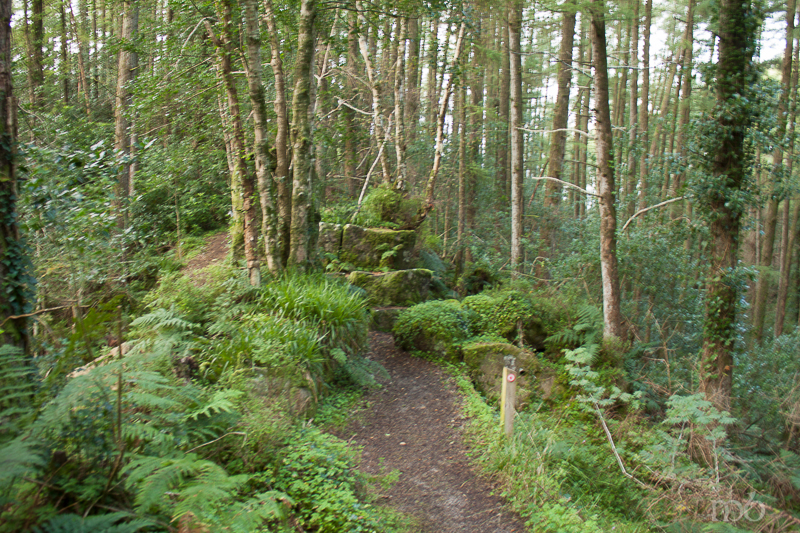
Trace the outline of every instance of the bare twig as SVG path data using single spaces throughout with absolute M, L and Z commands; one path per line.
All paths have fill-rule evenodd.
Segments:
M 587 195 L 599 198 L 599 195 L 590 192 L 578 186 L 573 184 L 556 178 L 550 177 L 540 176 L 542 177 L 534 177 L 529 179 L 538 180 L 551 180 L 559 183 L 565 186 L 571 187 Z
M 41 309 L 33 312 L 20 315 L 9 316 L 5 318 L 1 323 L 0 321 L 0 326 L 4 325 L 8 320 L 12 320 L 29 317 L 44 313 L 58 310 L 72 307 L 71 303 L 70 305 L 66 305 L 54 307 L 53 308 Z
M 656 208 L 678 201 L 683 200 L 687 198 L 686 196 L 680 196 L 682 197 L 673 198 L 654 205 L 646 208 L 641 209 L 631 216 L 625 224 L 622 229 L 623 232 L 631 222 L 639 215 Z

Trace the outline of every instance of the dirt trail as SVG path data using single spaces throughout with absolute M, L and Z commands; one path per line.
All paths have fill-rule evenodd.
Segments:
M 471 469 L 460 432 L 465 421 L 458 406 L 459 398 L 454 385 L 447 379 L 443 371 L 430 362 L 411 356 L 395 347 L 392 337 L 388 334 L 370 333 L 371 358 L 385 366 L 392 379 L 381 389 L 369 393 L 365 399 L 371 406 L 348 425 L 340 435 L 363 447 L 361 469 L 373 475 L 400 470 L 399 481 L 384 494 L 387 505 L 416 517 L 420 523 L 420 532 L 453 533 L 457 532 L 492 533 L 525 532 L 524 521 L 505 506 L 501 498 L 491 494 L 492 486 L 485 480 L 476 476 Z
M 205 277 L 197 274 L 198 271 L 212 264 L 223 264 L 229 250 L 230 238 L 227 230 L 208 237 L 203 251 L 187 262 L 186 266 L 182 269 L 183 273 L 194 278 L 195 284 L 201 285 L 205 282 Z

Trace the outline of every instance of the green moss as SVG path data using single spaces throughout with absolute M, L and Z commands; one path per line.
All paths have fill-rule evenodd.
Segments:
M 387 307 L 394 306 L 405 307 L 414 305 L 425 301 L 428 295 L 432 273 L 425 269 L 412 269 L 376 274 L 371 272 L 355 271 L 350 273 L 347 278 L 350 283 L 365 290 L 367 294 L 367 299 L 370 305 L 376 307 Z
M 381 269 L 406 269 L 412 266 L 413 253 L 416 240 L 416 233 L 410 230 L 400 231 L 378 228 L 368 228 L 352 225 L 346 225 L 344 229 L 339 257 L 342 262 L 350 263 L 357 268 L 373 270 Z
M 471 313 L 461 307 L 460 302 L 453 300 L 425 302 L 410 308 L 400 313 L 394 325 L 393 332 L 397 345 L 402 349 L 425 351 L 452 361 L 460 359 L 460 347 L 458 343 L 467 339 L 471 333 L 470 323 Z
M 514 290 L 502 290 L 500 291 L 489 291 L 465 298 L 462 303 L 463 307 L 474 312 L 475 316 L 474 330 L 479 334 L 495 335 L 516 343 L 521 335 L 524 343 L 538 350 L 545 350 L 545 338 L 563 329 L 574 315 L 569 306 L 559 303 L 556 299 Z
M 421 199 L 416 197 L 407 197 L 390 186 L 381 185 L 371 190 L 364 200 L 358 220 L 359 224 L 370 226 L 394 228 L 405 227 L 413 220 L 421 205 Z

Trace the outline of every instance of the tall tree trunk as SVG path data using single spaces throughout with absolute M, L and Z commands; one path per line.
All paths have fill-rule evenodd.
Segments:
M 118 56 L 117 78 L 115 104 L 115 149 L 119 158 L 124 158 L 130 154 L 130 123 L 127 116 L 132 102 L 132 98 L 129 85 L 132 81 L 136 64 L 135 54 L 130 51 L 132 44 L 138 30 L 138 0 L 127 0 L 123 7 L 121 45 Z M 130 168 L 129 163 L 121 163 L 121 168 L 118 180 L 116 199 L 118 212 L 117 217 L 117 226 L 124 229 L 127 225 L 127 203 L 131 189 Z M 88 110 L 88 96 L 85 72 L 81 51 L 79 56 L 82 82 Z M 75 24 L 74 15 L 70 12 L 74 30 L 77 36 L 77 28 Z
M 497 204 L 499 208 L 505 208 L 510 194 L 509 167 L 508 155 L 510 103 L 510 55 L 507 25 L 500 31 L 502 42 L 502 57 L 499 104 L 498 137 L 496 148 L 497 152 L 495 157 L 496 163 Z
M 483 27 L 485 22 L 482 17 L 476 25 L 474 32 L 473 56 L 471 68 L 471 80 L 470 84 L 471 98 L 468 121 L 469 127 L 469 142 L 467 148 L 467 187 L 470 200 L 467 204 L 466 211 L 466 227 L 468 231 L 474 230 L 477 205 L 476 194 L 478 190 L 478 182 L 480 171 L 480 154 L 483 135 L 484 91 L 484 67 L 486 63 L 486 57 L 482 45 L 485 40 L 481 36 L 485 34 Z M 465 247 L 465 260 L 470 262 L 473 260 L 470 247 Z
M 749 34 L 747 18 L 750 4 L 739 0 L 722 0 L 720 4 L 718 29 L 719 41 L 719 60 L 717 66 L 717 144 L 710 170 L 718 183 L 706 189 L 702 202 L 706 205 L 710 216 L 709 268 L 706 285 L 706 306 L 703 333 L 703 344 L 699 368 L 700 376 L 700 389 L 711 403 L 721 410 L 729 411 L 732 387 L 733 355 L 736 334 L 735 321 L 737 298 L 737 283 L 733 278 L 737 262 L 742 211 L 741 203 L 729 201 L 739 194 L 745 178 L 744 159 L 744 138 L 748 123 L 748 109 L 734 98 L 745 93 L 749 76 L 753 36 Z
M 415 141 L 419 120 L 418 112 L 420 95 L 419 80 L 420 37 L 419 26 L 419 19 L 416 17 L 411 17 L 407 19 L 408 38 L 408 61 L 406 69 L 406 85 L 405 98 L 404 121 L 406 133 L 406 140 L 407 144 L 411 144 Z M 411 174 L 412 184 L 415 177 Z
M 361 2 L 357 0 L 356 5 L 359 21 L 359 48 L 364 61 L 368 80 L 372 95 L 372 112 L 376 146 L 379 147 L 388 141 L 388 130 L 381 102 L 381 94 L 382 82 L 378 81 L 370 54 L 366 36 L 367 20 Z M 382 173 L 382 183 L 391 184 L 391 177 L 386 150 L 379 149 L 379 157 Z M 384 59 L 390 54 L 384 52 Z
M 645 18 L 643 36 L 642 84 L 641 105 L 639 116 L 639 138 L 641 154 L 639 165 L 639 209 L 644 209 L 647 204 L 648 180 L 649 168 L 647 147 L 649 139 L 649 125 L 650 73 L 650 44 L 652 13 L 652 0 L 645 0 Z
M 226 91 L 228 112 L 232 132 L 230 138 L 232 158 L 235 171 L 231 177 L 232 208 L 241 212 L 234 216 L 231 225 L 231 246 L 236 257 L 236 250 L 243 239 L 244 254 L 251 280 L 253 279 L 252 269 L 258 267 L 257 250 L 257 233 L 255 215 L 255 185 L 253 176 L 249 172 L 243 127 L 237 88 L 232 72 L 231 43 L 231 7 L 229 2 L 219 1 L 216 6 L 218 19 L 222 22 L 222 39 L 217 36 L 208 20 L 204 21 L 209 37 L 217 49 L 219 73 Z
M 455 272 L 455 279 L 459 278 L 464 269 L 464 238 L 466 223 L 467 197 L 467 182 L 466 175 L 467 171 L 466 140 L 466 124 L 467 118 L 466 107 L 466 89 L 463 85 L 457 89 L 454 105 L 454 133 L 457 132 L 458 152 L 458 205 L 457 228 L 456 251 L 454 256 Z
M 87 116 L 91 115 L 90 101 L 86 71 L 83 56 L 84 44 L 81 38 L 75 18 L 71 3 L 69 3 L 69 10 L 71 27 L 75 40 L 78 44 L 78 55 L 79 72 L 80 76 L 79 80 L 81 89 L 83 91 L 85 107 Z M 124 4 L 124 12 L 122 21 L 124 34 L 125 28 L 126 14 L 128 14 L 131 5 L 138 0 L 127 0 Z M 125 52 L 121 47 L 119 58 Z
M 17 345 L 27 351 L 29 342 L 26 318 L 8 319 L 8 317 L 21 315 L 29 311 L 26 296 L 27 289 L 25 279 L 28 273 L 24 266 L 25 260 L 20 251 L 25 250 L 20 238 L 16 204 L 17 194 L 17 182 L 15 170 L 15 147 L 17 142 L 16 103 L 13 93 L 12 76 L 11 19 L 13 12 L 11 0 L 1 0 L 0 5 L 0 208 L 2 212 L 0 219 L 0 281 L 4 289 L 0 295 L 0 315 L 4 323 L 0 339 L 3 343 Z
M 572 66 L 573 45 L 576 19 L 575 4 L 570 0 L 566 0 L 562 5 L 563 14 L 557 78 L 558 88 L 552 126 L 552 131 L 547 164 L 551 176 L 562 181 L 564 156 L 565 156 L 568 120 L 569 116 L 569 102 Z M 544 205 L 545 209 L 544 222 L 541 228 L 544 249 L 539 252 L 542 257 L 549 258 L 555 246 L 555 216 L 561 201 L 562 190 L 561 185 L 556 182 L 547 180 L 545 184 L 545 192 Z
M 792 258 L 797 241 L 800 220 L 800 198 L 794 194 L 794 213 L 791 219 L 788 238 L 782 244 L 781 272 L 776 309 L 775 328 L 775 338 L 783 334 L 792 267 Z M 800 66 L 797 61 L 800 56 L 800 47 L 796 41 L 794 50 L 793 71 L 790 89 L 791 102 L 788 121 L 789 129 L 787 134 L 788 142 L 785 166 L 786 170 L 785 174 L 789 180 L 793 174 L 793 162 L 795 151 L 795 141 L 797 110 L 798 82 L 800 75 Z M 789 226 L 789 197 L 787 197 L 784 216 L 784 227 Z
M 631 85 L 629 97 L 630 101 L 628 154 L 627 161 L 625 190 L 626 208 L 626 216 L 629 218 L 633 216 L 636 210 L 637 159 L 636 155 L 638 122 L 638 65 L 639 29 L 639 7 L 642 0 L 633 0 L 634 8 L 631 42 L 631 65 L 632 71 L 630 81 Z
M 598 188 L 601 220 L 601 271 L 603 294 L 604 339 L 619 339 L 622 335 L 621 301 L 616 248 L 616 218 L 613 152 L 613 137 L 610 110 L 604 12 L 605 8 L 603 0 L 593 0 L 591 7 L 591 34 L 595 80 L 595 99 L 597 136 L 596 142 L 598 173 Z
M 67 27 L 66 14 L 64 6 L 67 0 L 63 0 L 59 5 L 60 25 L 60 39 L 61 43 L 60 50 L 60 62 L 59 69 L 62 80 L 63 100 L 65 105 L 69 105 L 70 95 L 70 82 L 71 74 L 68 59 L 68 45 L 67 38 L 68 32 Z
M 313 195 L 311 179 L 312 166 L 310 161 L 312 145 L 309 111 L 311 103 L 311 95 L 314 61 L 314 25 L 316 14 L 316 0 L 302 0 L 298 24 L 298 44 L 294 78 L 295 82 L 292 105 L 293 109 L 291 131 L 291 137 L 293 141 L 293 171 L 292 208 L 289 264 L 304 271 L 310 259 L 309 238 L 310 212 L 312 208 Z
M 437 88 L 438 56 L 438 36 L 439 18 L 437 17 L 431 22 L 430 43 L 428 50 L 428 58 L 427 91 L 426 91 L 429 107 L 428 111 L 427 126 L 430 134 L 435 136 L 436 132 L 436 122 L 438 105 Z
M 44 26 L 43 22 L 44 12 L 44 0 L 32 0 L 32 4 L 31 23 L 32 27 L 31 36 L 31 50 L 29 54 L 31 91 L 33 96 L 32 103 L 35 109 L 41 107 L 43 94 L 41 94 L 44 82 L 43 57 L 44 35 Z
M 425 203 L 415 219 L 411 225 L 416 229 L 425 219 L 434 206 L 436 182 L 441 165 L 441 161 L 444 149 L 443 142 L 445 120 L 450 98 L 453 91 L 454 76 L 463 45 L 466 23 L 462 22 L 459 29 L 449 76 L 444 88 L 436 119 L 436 129 L 434 158 L 425 189 Z
M 396 190 L 404 191 L 406 187 L 407 177 L 406 146 L 404 123 L 403 97 L 405 77 L 405 61 L 406 19 L 398 17 L 397 48 L 394 72 L 394 104 L 395 126 L 395 145 L 397 173 L 395 185 Z
M 690 98 L 692 89 L 693 69 L 694 15 L 695 0 L 689 0 L 687 15 L 687 20 L 683 46 L 685 51 L 682 66 L 682 84 L 680 110 L 680 122 L 677 134 L 676 145 L 680 161 L 684 161 L 687 153 L 685 140 L 690 120 L 691 102 Z M 685 172 L 681 172 L 675 176 L 670 196 L 675 197 L 682 187 L 684 182 Z M 672 210 L 672 217 L 677 218 L 683 212 L 683 202 L 674 202 Z
M 359 188 L 359 181 L 356 176 L 357 156 L 357 136 L 355 120 L 355 111 L 349 107 L 345 107 L 341 110 L 345 128 L 344 135 L 344 173 L 347 177 L 349 194 L 351 198 L 357 197 Z M 358 39 L 357 14 L 351 10 L 348 14 L 347 68 L 345 84 L 346 97 L 353 105 L 357 105 L 358 91 L 356 87 L 358 49 Z
M 242 0 L 246 25 L 247 59 L 247 70 L 248 86 L 254 120 L 254 148 L 257 180 L 262 214 L 262 231 L 264 238 L 267 267 L 271 273 L 276 274 L 283 268 L 278 242 L 278 217 L 276 205 L 276 188 L 270 172 L 272 166 L 268 154 L 268 128 L 265 91 L 262 78 L 261 41 L 258 18 L 257 0 Z M 260 269 L 258 264 L 248 265 L 251 283 L 254 287 L 260 285 Z M 257 244 L 253 242 L 252 247 L 257 248 Z
M 521 61 L 521 37 L 523 6 L 521 0 L 513 0 L 509 8 L 508 35 L 510 58 L 510 114 L 511 158 L 511 244 L 510 263 L 512 270 L 512 275 L 522 271 L 524 261 L 522 242 L 524 199 L 523 185 L 524 171 L 524 150 L 522 126 L 523 120 L 522 66 Z
M 780 141 L 776 143 L 773 155 L 773 165 L 770 184 L 767 188 L 770 193 L 767 203 L 764 225 L 764 237 L 754 305 L 754 341 L 759 344 L 764 340 L 764 327 L 768 295 L 771 289 L 771 270 L 774 257 L 774 245 L 778 214 L 778 206 L 781 194 L 775 182 L 783 171 L 783 145 L 787 122 L 787 105 L 791 84 L 793 39 L 796 4 L 796 0 L 788 0 L 786 12 L 786 45 L 782 64 L 781 83 L 781 92 L 778 104 L 778 125 L 777 130 Z
M 277 192 L 279 225 L 278 242 L 282 266 L 288 264 L 290 245 L 290 228 L 292 213 L 292 180 L 290 174 L 291 155 L 289 148 L 289 119 L 286 95 L 286 80 L 281 55 L 280 44 L 271 0 L 264 0 L 265 16 L 270 40 L 271 56 L 270 63 L 275 82 L 275 99 L 273 105 L 276 115 L 275 157 L 276 161 L 274 176 Z

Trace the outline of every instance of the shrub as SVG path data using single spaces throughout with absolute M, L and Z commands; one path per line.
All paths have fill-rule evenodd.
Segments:
M 364 199 L 361 212 L 358 218 L 358 224 L 370 227 L 384 227 L 391 228 L 406 227 L 415 217 L 421 205 L 421 200 L 417 198 L 408 198 L 402 193 L 389 186 L 382 185 L 373 189 Z
M 445 301 L 431 301 L 422 303 L 405 310 L 399 315 L 393 329 L 393 333 L 398 346 L 407 350 L 421 350 L 452 359 L 457 355 L 457 348 L 452 345 L 471 337 L 471 313 L 463 308 L 455 299 Z

